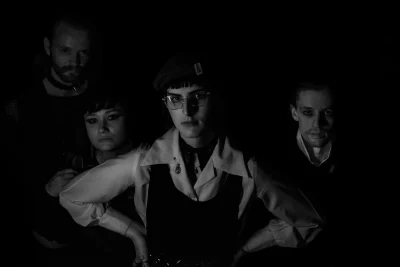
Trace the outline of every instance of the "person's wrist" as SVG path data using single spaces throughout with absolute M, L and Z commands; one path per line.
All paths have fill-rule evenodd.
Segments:
M 237 251 L 237 256 L 240 257 L 246 254 L 247 253 L 244 248 L 240 248 L 238 252 Z
M 50 185 L 48 184 L 47 183 L 44 189 L 44 190 L 46 193 L 48 195 L 52 197 L 58 197 L 58 194 L 55 194 L 54 191 L 53 193 L 51 189 L 52 189 Z
M 128 226 L 128 227 L 125 232 L 124 235 L 125 236 L 129 238 L 131 238 L 133 234 L 132 231 L 131 227 L 133 223 L 133 220 Z
M 131 227 L 133 226 L 133 222 L 131 222 L 131 223 L 127 229 L 125 233 L 125 236 L 132 240 L 136 243 L 139 242 L 144 241 L 144 237 L 141 232 L 136 229 L 137 228 Z

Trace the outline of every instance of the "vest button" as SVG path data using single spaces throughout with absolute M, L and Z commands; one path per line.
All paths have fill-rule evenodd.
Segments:
M 180 165 L 178 164 L 175 170 L 176 175 L 177 174 L 180 174 L 181 170 Z

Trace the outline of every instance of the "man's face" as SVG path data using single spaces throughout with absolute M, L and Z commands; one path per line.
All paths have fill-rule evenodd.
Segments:
M 184 138 L 197 138 L 205 135 L 211 128 L 211 119 L 210 121 L 211 108 L 210 99 L 207 100 L 205 105 L 200 107 L 196 105 L 196 98 L 201 99 L 207 92 L 201 86 L 195 85 L 191 85 L 193 86 L 178 88 L 180 89 L 167 89 L 167 96 L 171 96 L 173 100 L 177 100 L 183 97 L 194 97 L 190 99 L 185 98 L 182 108 L 180 108 L 173 110 L 169 109 L 170 115 L 175 126 L 179 131 L 183 139 Z
M 119 104 L 115 108 L 109 109 L 104 109 L 94 113 L 88 114 L 84 116 L 87 133 L 91 143 L 97 150 L 104 151 L 111 151 L 117 149 L 126 142 L 128 137 L 126 125 L 126 119 L 125 112 Z
M 332 139 L 333 135 L 334 116 L 333 111 L 333 100 L 329 90 L 327 89 L 320 90 L 304 89 L 299 94 L 296 107 L 291 106 L 291 111 L 293 119 L 299 123 L 299 130 L 303 138 L 308 145 L 312 147 L 322 147 Z
M 67 24 L 62 22 L 56 28 L 54 32 L 54 37 L 51 41 L 46 38 L 44 42 L 46 52 L 51 58 L 52 64 L 52 68 L 60 80 L 65 83 L 70 84 L 78 83 L 85 67 L 89 59 L 89 45 L 90 45 L 88 33 L 82 29 L 72 27 Z

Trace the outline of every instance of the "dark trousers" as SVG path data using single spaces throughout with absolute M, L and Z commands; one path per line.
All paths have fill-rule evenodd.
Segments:
M 325 256 L 311 250 L 299 248 L 289 248 L 273 247 L 271 248 L 265 249 L 254 253 L 250 253 L 244 256 L 239 262 L 238 267 L 245 267 L 249 266 L 256 267 L 269 266 L 290 267 L 294 266 L 321 267 L 328 267 L 335 266 L 333 263 L 333 259 L 328 256 Z
M 109 251 L 102 249 L 101 245 L 95 244 L 91 241 L 82 239 L 80 244 L 71 245 L 65 248 L 51 249 L 43 246 L 35 240 L 32 241 L 34 254 L 32 260 L 35 264 L 31 263 L 30 266 L 53 267 L 82 267 L 93 266 L 100 267 L 104 266 L 105 267 L 114 266 L 118 267 L 131 266 L 133 261 L 135 252 L 133 247 L 130 255 L 126 254 L 130 252 L 128 252 L 124 255 L 115 251 Z

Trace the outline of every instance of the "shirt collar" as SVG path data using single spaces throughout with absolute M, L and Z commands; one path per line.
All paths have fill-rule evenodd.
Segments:
M 178 157 L 181 157 L 179 150 L 179 132 L 174 127 L 168 131 L 161 137 L 156 140 L 146 154 L 143 160 L 140 165 L 143 166 L 147 166 L 161 164 L 167 164 L 175 162 Z
M 140 166 L 149 166 L 159 164 L 183 163 L 183 162 L 179 147 L 179 132 L 176 128 L 172 128 L 160 138 L 156 140 L 146 154 Z M 247 165 L 244 161 L 243 153 L 240 151 L 233 148 L 230 143 L 227 137 L 220 137 L 211 156 L 213 162 L 214 168 L 224 171 L 233 175 L 250 178 L 251 176 L 247 167 Z
M 307 150 L 302 137 L 300 131 L 298 130 L 296 135 L 297 143 L 300 149 L 307 158 L 311 164 L 312 163 L 314 165 L 319 166 L 323 164 L 330 156 L 332 146 L 332 142 L 327 143 L 324 147 L 321 148 L 320 155 L 320 162 L 314 162 L 311 158 Z

